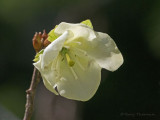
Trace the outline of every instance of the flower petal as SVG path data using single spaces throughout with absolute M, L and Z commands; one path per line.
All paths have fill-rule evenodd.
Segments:
M 115 71 L 116 70 L 121 66 L 123 62 L 123 58 L 120 51 L 119 50 L 116 45 L 112 38 L 107 34 L 99 32 L 97 32 L 97 38 L 91 41 L 88 41 L 84 39 L 77 39 L 77 42 L 81 42 L 81 45 L 78 45 L 78 44 L 74 46 L 77 50 L 78 49 L 85 51 L 87 55 L 88 55 L 94 59 L 95 59 L 95 60 L 100 66 L 101 67 L 111 71 Z
M 56 27 L 55 32 L 57 35 L 61 35 L 63 33 L 68 30 L 72 32 L 73 33 L 73 37 L 72 40 L 74 40 L 78 38 L 84 38 L 90 41 L 94 39 L 95 37 L 96 39 L 96 36 L 92 28 L 88 27 L 87 25 L 81 24 L 74 24 L 62 22 L 63 23 L 61 23 Z
M 54 67 L 54 64 L 53 63 L 55 62 L 52 63 L 53 65 L 50 65 L 52 66 L 44 69 L 41 69 L 42 55 L 40 55 L 40 60 L 37 62 L 32 64 L 40 71 L 43 81 L 43 82 L 46 88 L 57 95 L 58 95 L 58 94 L 54 88 L 56 81 L 55 75 L 56 76 L 55 74 L 57 73 L 55 72 L 53 67 Z
M 48 90 L 52 92 L 56 95 L 58 95 L 58 94 L 55 89 L 54 86 L 49 83 L 49 81 L 48 81 L 44 78 L 43 77 L 43 82 L 45 86 Z
M 63 60 L 61 63 L 60 67 L 61 73 L 61 77 L 59 81 L 57 83 L 57 88 L 60 95 L 70 99 L 78 100 L 82 101 L 86 101 L 90 99 L 95 93 L 97 90 L 100 83 L 101 75 L 101 69 L 97 63 L 92 59 L 84 55 L 76 55 L 76 58 L 75 55 L 70 54 L 71 58 L 72 59 L 76 62 L 75 63 L 73 67 L 71 67 L 68 65 L 66 60 Z
M 55 40 L 44 49 L 44 52 L 42 58 L 42 66 L 41 66 L 43 70 L 44 68 L 45 67 L 50 64 L 53 60 L 54 59 L 58 56 L 58 54 L 62 48 L 64 43 L 68 36 L 68 31 L 65 31 L 62 35 Z

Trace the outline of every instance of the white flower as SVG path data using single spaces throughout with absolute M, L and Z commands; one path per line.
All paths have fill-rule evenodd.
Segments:
M 110 71 L 115 71 L 120 67 L 123 62 L 123 58 L 115 43 L 109 35 L 105 33 L 97 32 L 93 30 L 91 22 L 88 20 L 78 24 L 73 24 L 62 22 L 54 29 L 49 33 L 49 40 L 53 42 L 47 46 L 44 50 L 43 54 L 40 54 L 39 59 L 34 65 L 40 72 L 44 83 L 47 89 L 51 91 L 57 95 L 59 94 L 64 97 L 71 99 L 83 101 L 87 101 L 94 95 L 97 90 L 100 83 L 101 77 L 101 70 L 102 68 L 106 69 Z

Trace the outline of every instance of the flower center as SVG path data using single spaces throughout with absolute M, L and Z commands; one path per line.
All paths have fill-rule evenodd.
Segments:
M 70 57 L 68 53 L 69 53 L 69 49 L 65 47 L 64 46 L 60 52 L 61 55 L 66 58 L 67 62 L 70 67 L 73 67 L 75 63 Z

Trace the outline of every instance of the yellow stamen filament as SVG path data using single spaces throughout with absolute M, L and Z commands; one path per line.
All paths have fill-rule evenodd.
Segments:
M 70 59 L 69 55 L 66 53 L 65 55 L 69 66 L 71 67 L 74 66 L 75 62 L 74 61 Z

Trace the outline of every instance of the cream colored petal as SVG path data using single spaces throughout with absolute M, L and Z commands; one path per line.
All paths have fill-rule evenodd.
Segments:
M 88 27 L 87 25 L 81 24 L 74 24 L 62 22 L 62 23 L 59 24 L 57 28 L 56 26 L 55 32 L 57 35 L 61 35 L 62 34 L 66 31 L 68 30 L 72 32 L 73 35 L 71 36 L 73 36 L 72 39 L 69 40 L 69 42 L 72 40 L 74 40 L 78 38 L 84 38 L 88 40 L 88 41 L 92 41 L 95 37 L 96 39 L 96 36 L 92 28 Z
M 57 95 L 58 94 L 54 88 L 55 84 L 56 84 L 56 80 L 57 72 L 55 72 L 55 67 L 54 69 L 55 63 L 55 61 L 53 61 L 49 67 L 45 67 L 45 69 L 41 69 L 42 54 L 41 56 L 40 54 L 40 60 L 37 62 L 32 64 L 39 70 L 39 71 L 41 74 L 43 81 L 44 84 L 46 88 Z
M 75 61 L 75 63 L 73 67 L 69 67 L 65 59 L 61 62 L 60 68 L 61 72 L 61 78 L 60 78 L 58 83 L 57 84 L 57 88 L 60 95 L 65 97 L 69 99 L 79 100 L 82 101 L 86 101 L 90 99 L 94 95 L 97 90 L 100 83 L 101 77 L 101 69 L 97 63 L 95 61 L 84 55 L 78 55 L 70 54 L 71 59 Z
M 44 84 L 48 90 L 49 90 L 57 95 L 58 94 L 55 89 L 56 84 L 57 80 L 58 72 L 57 74 L 57 69 L 55 68 L 55 64 L 51 63 L 53 64 L 51 65 L 47 68 L 46 68 L 41 71 L 41 75 L 43 79 Z
M 120 52 L 112 38 L 107 34 L 99 32 L 97 32 L 97 38 L 92 41 L 88 41 L 84 39 L 78 39 L 75 41 L 80 42 L 81 42 L 81 45 L 75 44 L 74 45 L 75 51 L 80 51 L 86 52 L 86 54 L 94 59 L 100 66 L 101 67 L 111 71 L 115 71 L 116 70 L 121 66 L 123 62 L 123 58 L 121 52 Z
M 44 78 L 43 77 L 43 82 L 46 88 L 50 91 L 57 95 L 58 95 L 58 94 L 53 86 L 54 85 L 50 85 L 52 84 L 48 82 L 50 81 L 48 81 Z
M 68 36 L 68 31 L 65 31 L 62 35 L 55 40 L 45 48 L 43 53 L 41 66 L 43 70 L 44 68 L 45 67 L 50 64 L 53 60 L 54 59 L 57 57 L 64 44 L 64 43 Z

